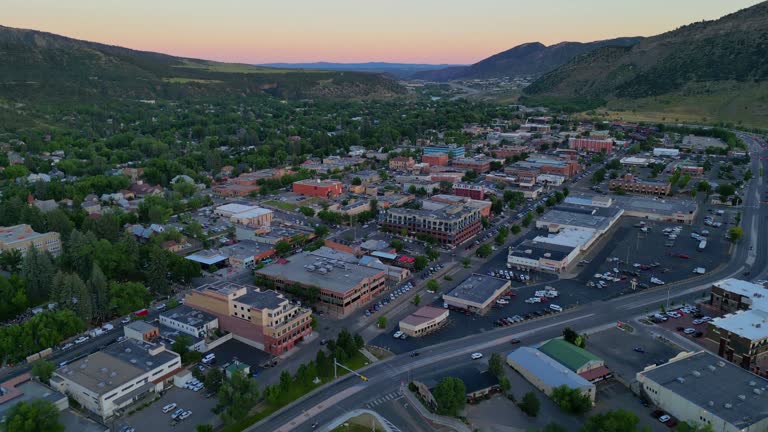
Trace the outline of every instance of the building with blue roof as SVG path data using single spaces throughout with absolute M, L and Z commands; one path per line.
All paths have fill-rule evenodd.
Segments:
M 596 393 L 596 386 L 570 369 L 535 348 L 527 347 L 522 347 L 506 355 L 507 364 L 538 389 L 550 396 L 555 388 L 565 385 L 570 388 L 580 390 L 583 394 L 588 395 L 594 404 Z

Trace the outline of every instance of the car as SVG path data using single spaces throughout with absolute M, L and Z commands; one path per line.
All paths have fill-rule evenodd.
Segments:
M 184 412 L 178 417 L 179 420 L 183 420 L 187 418 L 192 415 L 192 411 L 190 410 L 188 410 Z
M 662 423 L 666 423 L 670 421 L 671 419 L 671 417 L 670 416 L 665 414 L 659 417 L 658 416 L 658 421 Z
M 477 352 L 471 354 L 471 359 L 473 360 L 477 360 L 482 358 L 484 354 Z
M 510 340 L 510 344 L 516 345 L 514 344 L 519 344 L 522 342 L 518 339 L 514 339 L 514 338 Z
M 328 343 L 328 339 L 323 338 L 323 339 L 320 340 L 320 345 L 326 345 Z
M 554 304 L 550 304 L 549 307 L 552 311 L 558 312 L 562 312 L 562 307 L 558 305 Z
M 82 336 L 75 339 L 74 343 L 76 344 L 80 344 L 85 342 L 89 340 L 91 338 L 88 336 Z
M 683 332 L 688 335 L 693 334 L 697 331 L 696 330 L 692 328 L 686 328 Z
M 410 354 L 411 357 L 417 357 L 421 354 L 417 351 L 415 351 Z
M 68 343 L 64 345 L 60 348 L 63 350 L 65 350 L 70 348 L 75 345 L 72 343 Z
M 119 430 L 121 431 L 119 432 L 135 432 L 135 428 L 134 428 L 130 426 L 125 426 Z
M 633 348 L 633 351 L 640 353 L 645 353 L 645 352 L 644 348 L 640 347 L 637 347 Z
M 171 414 L 171 418 L 174 420 L 178 419 L 185 411 L 183 408 L 179 408 Z
M 404 333 L 403 332 L 398 330 L 393 335 L 394 338 L 400 338 L 402 337 Z
M 164 413 L 167 413 L 171 411 L 177 407 L 177 404 L 175 403 L 171 403 L 166 405 L 162 408 L 162 412 Z

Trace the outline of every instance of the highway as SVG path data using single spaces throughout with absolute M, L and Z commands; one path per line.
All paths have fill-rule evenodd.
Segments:
M 311 431 L 313 423 L 325 424 L 345 412 L 350 411 L 379 396 L 395 390 L 412 379 L 427 377 L 455 367 L 464 362 L 471 362 L 469 355 L 473 352 L 482 352 L 487 356 L 492 352 L 506 353 L 510 348 L 509 341 L 513 338 L 521 339 L 525 344 L 540 342 L 560 335 L 564 326 L 568 326 L 580 332 L 588 332 L 592 329 L 603 328 L 616 322 L 640 315 L 667 301 L 668 291 L 672 300 L 689 300 L 711 287 L 712 283 L 728 277 L 755 279 L 764 274 L 768 260 L 768 211 L 761 203 L 760 194 L 764 192 L 764 179 L 758 175 L 761 164 L 760 156 L 765 150 L 748 134 L 738 134 L 750 147 L 752 169 L 756 176 L 745 187 L 742 221 L 745 236 L 734 248 L 730 261 L 715 271 L 693 280 L 675 283 L 606 301 L 597 301 L 557 315 L 473 335 L 436 345 L 420 352 L 420 356 L 399 355 L 371 365 L 359 371 L 369 379 L 366 383 L 353 376 L 347 376 L 324 386 L 284 408 L 268 418 L 250 427 L 248 431 Z

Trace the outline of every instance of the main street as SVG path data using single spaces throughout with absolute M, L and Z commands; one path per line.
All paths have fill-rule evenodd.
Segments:
M 473 335 L 436 345 L 422 351 L 418 359 L 405 355 L 399 355 L 371 365 L 360 372 L 369 379 L 366 383 L 353 376 L 347 376 L 316 390 L 248 429 L 252 431 L 312 431 L 312 423 L 324 424 L 343 413 L 359 407 L 368 401 L 395 390 L 412 379 L 434 375 L 465 362 L 471 362 L 468 354 L 479 351 L 487 355 L 492 352 L 506 353 L 510 348 L 509 341 L 513 338 L 519 338 L 526 344 L 541 342 L 561 334 L 563 327 L 568 326 L 580 332 L 584 332 L 643 314 L 647 310 L 667 301 L 667 297 L 674 300 L 690 300 L 711 287 L 712 283 L 724 278 L 735 277 L 754 278 L 766 268 L 768 257 L 768 211 L 760 202 L 764 180 L 758 173 L 763 162 L 759 159 L 763 148 L 747 134 L 741 137 L 748 144 L 752 157 L 751 166 L 756 176 L 745 188 L 742 216 L 745 238 L 735 246 L 730 261 L 717 270 L 699 278 L 609 300 L 586 304 L 565 313 Z

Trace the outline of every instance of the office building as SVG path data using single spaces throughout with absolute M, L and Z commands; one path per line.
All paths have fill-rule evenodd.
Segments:
M 569 148 L 580 151 L 593 152 L 603 152 L 610 155 L 613 151 L 614 142 L 610 139 L 575 138 L 569 138 Z
M 292 191 L 298 194 L 323 198 L 335 198 L 341 195 L 343 191 L 343 185 L 341 181 L 313 179 L 295 181 L 292 186 Z
M 219 328 L 218 318 L 212 314 L 191 307 L 187 305 L 181 305 L 160 314 L 160 324 L 198 338 L 204 338 L 212 334 L 215 330 Z
M 381 227 L 398 234 L 404 229 L 408 235 L 415 236 L 424 235 L 432 237 L 442 244 L 457 245 L 469 240 L 482 230 L 482 216 L 480 208 L 464 204 L 457 204 L 434 211 L 421 209 L 391 208 L 385 211 L 381 216 Z
M 670 194 L 671 190 L 671 185 L 669 182 L 653 181 L 643 180 L 635 177 L 631 174 L 627 174 L 623 177 L 609 180 L 609 188 L 612 190 L 620 189 L 628 193 L 632 193 L 659 196 L 665 196 Z
M 463 146 L 449 145 L 434 145 L 424 147 L 423 152 L 424 155 L 442 154 L 446 154 L 450 158 L 460 158 L 465 156 L 465 149 Z M 423 160 L 422 160 L 422 162 L 428 162 Z
M 485 197 L 485 188 L 479 185 L 464 183 L 458 183 L 453 185 L 453 194 L 457 196 L 469 198 L 476 200 L 483 200 Z
M 447 322 L 449 314 L 449 310 L 447 309 L 428 306 L 423 306 L 413 313 L 399 321 L 399 329 L 407 335 L 411 337 L 419 337 L 427 335 L 436 331 L 443 327 Z
M 22 224 L 9 227 L 0 227 L 0 251 L 18 250 L 23 256 L 33 246 L 40 252 L 46 251 L 55 256 L 59 255 L 62 251 L 61 246 L 60 236 L 58 232 L 38 233 L 33 230 L 30 225 Z
M 485 275 L 477 274 L 473 274 L 449 292 L 443 295 L 443 301 L 450 307 L 478 314 L 485 314 L 491 307 L 497 299 L 509 289 L 511 285 L 510 281 Z
M 478 158 L 474 158 L 460 157 L 458 158 L 454 158 L 451 164 L 452 167 L 459 170 L 469 171 L 473 171 L 479 174 L 485 173 L 490 171 L 491 163 L 491 159 L 486 157 Z

